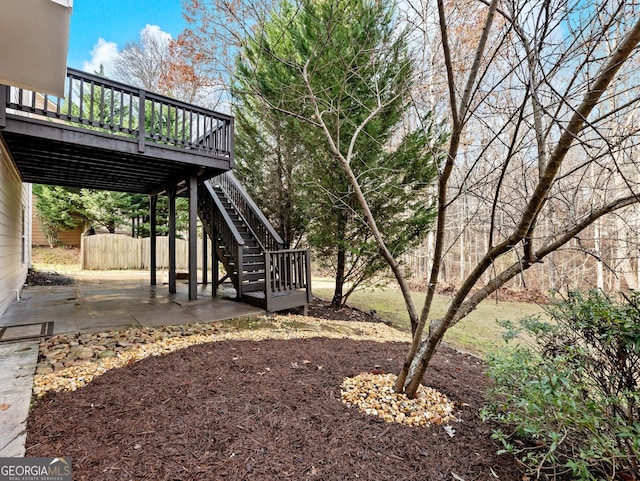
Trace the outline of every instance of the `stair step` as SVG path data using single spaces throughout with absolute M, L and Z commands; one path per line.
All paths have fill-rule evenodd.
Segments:
M 253 272 L 255 273 L 247 272 L 243 272 L 243 282 L 250 282 L 261 281 L 264 285 L 265 275 L 264 271 L 262 272 Z
M 256 263 L 243 262 L 243 266 L 245 270 L 255 271 L 260 270 L 264 271 L 265 267 L 265 266 L 264 262 L 254 262 Z
M 265 287 L 265 283 L 263 281 L 261 282 L 255 282 L 247 283 L 242 285 L 242 292 L 251 292 L 264 291 Z
M 260 266 L 256 264 L 251 265 L 247 265 L 245 264 L 242 268 L 242 272 L 258 272 L 262 273 L 263 276 L 264 274 L 264 265 Z
M 260 265 L 264 267 L 265 264 L 264 259 L 262 256 L 258 257 L 249 257 L 245 256 L 244 258 L 243 256 L 243 264 L 246 266 L 253 266 Z

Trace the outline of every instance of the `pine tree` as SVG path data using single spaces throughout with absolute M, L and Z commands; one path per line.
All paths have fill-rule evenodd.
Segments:
M 265 178 L 277 176 L 278 163 L 264 158 L 286 158 L 291 172 L 297 163 L 301 166 L 288 194 L 296 200 L 296 210 L 306 213 L 305 236 L 325 266 L 331 267 L 337 284 L 331 304 L 341 306 L 357 286 L 370 280 L 385 268 L 353 187 L 327 140 L 327 132 L 339 151 L 350 157 L 352 170 L 367 193 L 370 207 L 391 250 L 397 257 L 425 237 L 434 215 L 426 191 L 436 175 L 437 154 L 446 137 L 439 131 L 422 129 L 404 134 L 399 127 L 407 111 L 413 71 L 405 33 L 397 30 L 394 7 L 387 2 L 364 0 L 304 0 L 296 4 L 283 0 L 256 30 L 256 35 L 247 39 L 237 59 L 235 92 L 238 99 L 239 138 L 253 138 L 257 147 L 241 151 L 244 170 Z M 264 182 L 262 198 L 284 195 Z M 310 97 L 323 106 L 320 112 L 314 111 Z M 244 136 L 245 118 L 254 119 Z M 322 115 L 324 128 L 318 121 L 317 115 Z M 348 281 L 351 287 L 345 293 L 344 286 Z

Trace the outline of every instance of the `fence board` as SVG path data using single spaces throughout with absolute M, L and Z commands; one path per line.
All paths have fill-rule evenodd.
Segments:
M 101 234 L 90 236 L 83 236 L 81 240 L 81 268 L 88 270 L 105 270 L 128 269 L 146 270 L 150 268 L 150 250 L 151 242 L 150 238 L 134 238 L 118 234 Z M 176 239 L 176 269 L 183 270 L 188 270 L 188 241 L 183 239 Z M 157 239 L 157 269 L 168 268 L 168 237 L 160 235 Z M 198 238 L 198 268 L 202 268 L 202 240 Z M 211 252 L 211 244 L 208 240 L 208 251 Z

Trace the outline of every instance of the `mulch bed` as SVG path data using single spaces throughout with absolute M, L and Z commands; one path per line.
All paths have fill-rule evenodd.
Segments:
M 339 389 L 344 377 L 370 370 L 396 372 L 409 346 L 401 343 L 381 343 L 320 338 L 289 341 L 227 341 L 199 345 L 109 371 L 78 391 L 50 394 L 35 403 L 28 422 L 27 456 L 72 456 L 75 480 L 242 480 L 347 480 L 490 480 L 515 481 L 523 478 L 511 456 L 495 454 L 499 447 L 490 438 L 490 426 L 481 422 L 478 413 L 483 403 L 483 394 L 488 382 L 478 359 L 442 346 L 427 374 L 426 384 L 441 391 L 456 403 L 460 423 L 454 423 L 455 435 L 451 438 L 442 426 L 415 428 L 387 423 L 342 404 Z
M 366 312 L 354 307 L 346 306 L 338 308 L 331 307 L 330 302 L 320 298 L 314 298 L 308 306 L 308 316 L 320 319 L 336 320 L 341 321 L 374 322 L 381 322 L 390 325 L 392 324 L 384 320 L 377 316 L 374 311 Z
M 71 285 L 75 284 L 75 280 L 71 277 L 50 271 L 40 271 L 30 268 L 28 271 L 25 283 L 30 286 L 43 286 L 66 285 Z

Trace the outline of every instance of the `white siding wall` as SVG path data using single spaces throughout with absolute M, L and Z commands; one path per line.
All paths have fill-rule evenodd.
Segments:
M 31 224 L 31 185 L 22 183 L 13 163 L 0 142 L 0 315 L 4 312 L 9 303 L 16 298 L 16 291 L 21 289 L 25 280 L 28 268 L 31 262 Z

